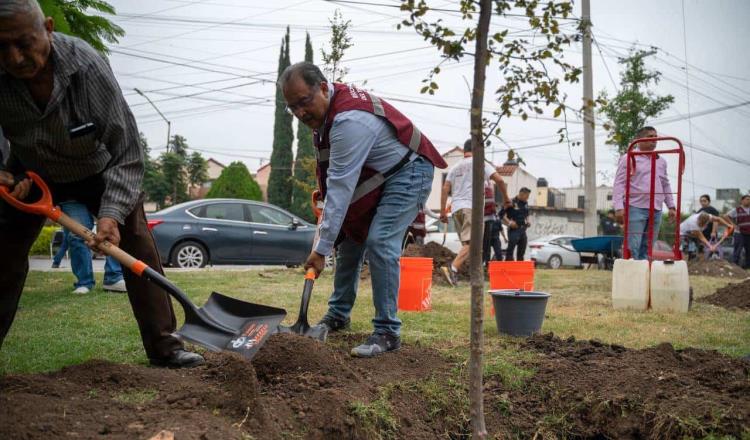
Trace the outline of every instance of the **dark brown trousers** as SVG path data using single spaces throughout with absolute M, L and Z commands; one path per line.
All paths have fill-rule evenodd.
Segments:
M 0 349 L 13 322 L 29 268 L 28 254 L 45 221 L 45 217 L 22 213 L 0 199 Z M 183 346 L 172 334 L 177 325 L 169 296 L 160 288 L 142 279 L 123 266 L 123 272 L 130 303 L 139 328 L 146 354 L 153 360 L 169 356 L 172 351 Z M 158 253 L 152 236 L 148 228 L 141 199 L 119 228 L 121 239 L 119 247 L 163 274 Z M 71 184 L 50 185 L 56 203 L 72 200 L 85 204 L 91 213 L 97 214 L 105 184 L 99 175 Z M 34 190 L 27 200 L 38 200 L 39 194 Z

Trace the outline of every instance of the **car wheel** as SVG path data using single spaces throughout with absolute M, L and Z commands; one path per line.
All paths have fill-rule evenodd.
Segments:
M 187 241 L 176 246 L 172 253 L 172 266 L 180 268 L 201 268 L 207 265 L 208 259 L 208 254 L 204 246 L 196 242 L 191 241 Z
M 547 265 L 552 269 L 559 269 L 562 265 L 562 258 L 558 255 L 554 255 L 549 258 Z

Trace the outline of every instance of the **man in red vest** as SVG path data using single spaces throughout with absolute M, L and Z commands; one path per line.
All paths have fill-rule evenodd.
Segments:
M 316 147 L 318 187 L 325 202 L 312 252 L 305 263 L 305 269 L 313 268 L 318 276 L 324 268 L 325 257 L 336 247 L 337 268 L 334 277 L 334 290 L 329 300 L 329 310 L 319 324 L 327 327 L 330 332 L 348 328 L 357 290 L 361 264 L 366 249 L 371 275 L 375 316 L 373 320 L 374 331 L 367 341 L 351 350 L 354 356 L 368 357 L 399 349 L 401 322 L 396 315 L 399 284 L 401 243 L 407 228 L 427 199 L 432 186 L 434 167 L 444 168 L 448 166 L 429 140 L 406 117 L 384 100 L 352 86 L 329 82 L 314 64 L 303 62 L 288 67 L 279 78 L 279 84 L 290 112 L 312 129 Z
M 740 201 L 740 205 L 727 213 L 724 217 L 727 220 L 731 220 L 735 225 L 735 231 L 739 231 L 734 234 L 735 243 L 733 257 L 734 263 L 740 265 L 742 249 L 744 246 L 745 258 L 743 268 L 747 269 L 750 268 L 750 195 L 743 195 Z

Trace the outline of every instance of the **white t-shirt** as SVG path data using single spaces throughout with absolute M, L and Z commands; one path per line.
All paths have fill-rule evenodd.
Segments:
M 689 235 L 693 232 L 697 231 L 702 233 L 702 232 L 705 227 L 699 227 L 698 222 L 698 218 L 703 213 L 695 213 L 683 221 L 680 225 L 680 234 L 685 236 Z M 713 220 L 715 217 L 708 213 L 709 217 L 709 222 Z
M 472 157 L 466 157 L 451 168 L 445 180 L 451 183 L 451 190 L 452 194 L 451 205 L 451 211 L 456 212 L 460 209 L 471 209 L 472 205 Z M 491 175 L 496 172 L 494 168 L 485 162 L 484 166 L 485 168 L 484 177 L 485 181 L 489 180 Z

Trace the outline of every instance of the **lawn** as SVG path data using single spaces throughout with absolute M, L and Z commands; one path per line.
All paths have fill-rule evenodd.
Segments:
M 65 273 L 31 272 L 16 319 L 0 353 L 0 374 L 54 370 L 93 358 L 107 359 L 116 362 L 145 364 L 146 360 L 127 298 L 123 295 L 109 294 L 97 289 L 87 296 L 70 295 L 73 275 Z M 693 347 L 716 350 L 732 356 L 750 354 L 750 311 L 731 311 L 697 302 L 689 314 L 667 314 L 648 312 L 625 312 L 612 310 L 609 299 L 611 272 L 572 270 L 538 270 L 536 276 L 536 289 L 552 293 L 543 330 L 565 337 L 572 335 L 579 339 L 595 339 L 634 348 L 652 346 L 662 342 L 671 342 L 676 348 Z M 228 271 L 211 269 L 200 272 L 171 272 L 167 275 L 196 302 L 202 304 L 213 289 L 244 300 L 286 308 L 290 312 L 286 322 L 295 320 L 303 281 L 302 270 Z M 458 288 L 435 286 L 432 291 L 433 310 L 427 313 L 401 312 L 405 342 L 432 346 L 449 353 L 464 352 L 468 344 L 469 286 L 465 284 Z M 488 357 L 493 368 L 503 368 L 504 363 L 491 361 L 514 357 L 513 339 L 498 336 L 493 318 L 488 315 L 485 323 Z M 372 305 L 369 280 L 360 284 L 360 297 L 353 318 L 353 331 L 365 333 L 371 330 Z M 319 318 L 325 310 L 327 297 L 332 287 L 331 274 L 325 274 L 317 281 L 310 310 L 311 321 Z M 708 295 L 725 284 L 726 280 L 703 277 L 690 277 L 697 298 Z

